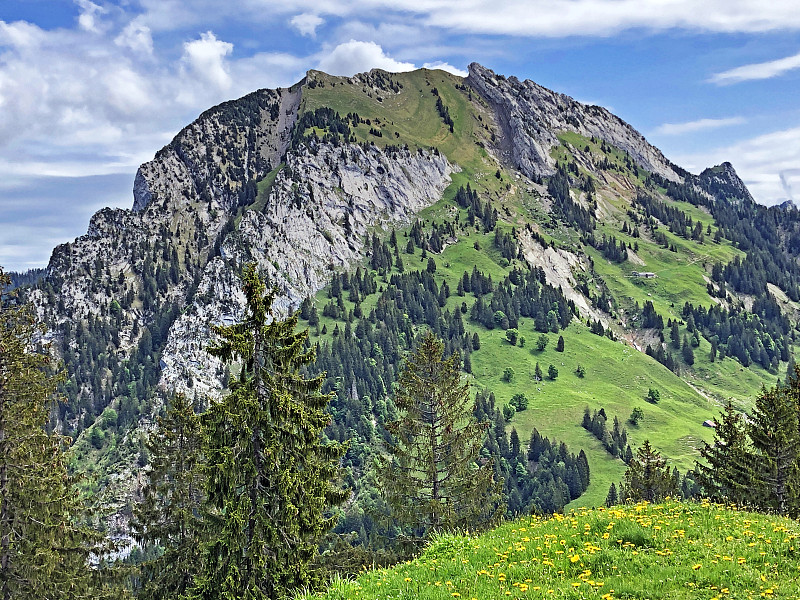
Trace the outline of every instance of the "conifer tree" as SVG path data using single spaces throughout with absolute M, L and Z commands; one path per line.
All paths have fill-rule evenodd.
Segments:
M 314 360 L 314 349 L 306 349 L 307 331 L 296 332 L 297 314 L 279 321 L 271 310 L 276 291 L 268 293 L 253 264 L 244 268 L 243 287 L 248 309 L 242 323 L 213 328 L 220 341 L 208 351 L 226 362 L 239 361 L 242 367 L 238 380 L 231 383 L 230 392 L 223 400 L 213 403 L 204 417 L 207 503 L 209 508 L 209 537 L 203 548 L 203 565 L 191 597 L 217 600 L 282 598 L 312 580 L 309 563 L 314 555 L 319 537 L 332 526 L 334 518 L 325 514 L 329 507 L 342 502 L 347 495 L 333 485 L 343 447 L 337 443 L 323 443 L 320 434 L 331 418 L 323 411 L 330 398 L 319 391 L 325 374 L 309 379 L 299 371 Z
M 60 375 L 54 373 L 49 355 L 35 350 L 34 340 L 38 327 L 29 307 L 1 303 L 11 279 L 0 268 L 0 600 L 108 598 L 115 593 L 105 578 L 111 571 L 89 568 L 90 555 L 100 556 L 104 554 L 103 536 L 79 524 L 86 513 L 75 488 L 75 481 L 68 473 L 65 452 L 69 439 L 54 433 L 48 433 L 45 428 Z
M 415 351 L 408 356 L 400 375 L 395 403 L 402 414 L 400 419 L 387 425 L 393 437 L 389 452 L 379 470 L 385 496 L 393 517 L 421 537 L 433 532 L 460 527 L 476 528 L 493 521 L 501 512 L 500 493 L 502 483 L 495 481 L 492 463 L 481 461 L 480 453 L 487 424 L 477 422 L 472 413 L 468 384 L 462 384 L 457 354 L 443 359 L 443 343 L 429 332 L 424 335 Z
M 143 492 L 143 500 L 136 508 L 132 525 L 134 537 L 144 552 L 164 548 L 163 554 L 144 563 L 141 568 L 140 587 L 136 598 L 152 600 L 177 598 L 191 588 L 200 566 L 200 544 L 202 540 L 203 520 L 202 439 L 200 417 L 184 395 L 178 394 L 169 403 L 165 416 L 158 418 L 157 425 L 146 444 L 150 457 L 150 464 Z
M 704 494 L 711 499 L 739 504 L 747 504 L 752 502 L 753 469 L 747 434 L 742 416 L 734 408 L 729 399 L 717 423 L 713 444 L 705 443 L 700 452 L 703 462 L 698 461 L 694 471 L 696 483 L 703 488 Z
M 678 488 L 665 459 L 650 444 L 649 440 L 645 440 L 643 444 L 632 458 L 624 475 L 624 481 L 620 484 L 619 493 L 621 500 L 658 502 L 669 496 L 675 496 L 678 492 Z
M 798 413 L 800 405 L 800 371 L 796 370 L 787 387 L 777 386 L 768 390 L 764 388 L 757 397 L 747 429 L 754 449 L 755 482 L 758 495 L 758 503 L 761 507 L 774 510 L 783 515 L 797 516 L 800 512 L 800 427 L 798 423 Z

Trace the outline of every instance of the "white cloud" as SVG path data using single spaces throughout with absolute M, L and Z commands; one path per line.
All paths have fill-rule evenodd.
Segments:
M 233 44 L 218 39 L 212 31 L 201 34 L 200 39 L 184 43 L 184 54 L 182 59 L 193 77 L 203 79 L 220 90 L 228 90 L 231 86 L 232 81 L 224 59 L 233 52 Z
M 765 204 L 773 204 L 786 200 L 791 192 L 792 181 L 800 184 L 800 172 L 797 167 L 800 163 L 800 126 L 765 134 L 706 152 L 675 157 L 674 162 L 696 172 L 725 161 L 731 162 L 739 175 L 746 184 L 756 200 Z
M 294 16 L 290 21 L 290 25 L 296 29 L 303 36 L 315 37 L 317 28 L 324 23 L 324 20 L 316 14 L 308 13 L 303 13 Z
M 422 65 L 423 68 L 435 70 L 436 69 L 442 70 L 450 73 L 460 77 L 466 77 L 468 74 L 468 72 L 453 66 L 446 62 L 438 61 L 433 62 L 427 62 Z
M 153 51 L 153 42 L 150 28 L 136 19 L 128 24 L 116 38 L 114 41 L 118 46 L 127 48 L 135 52 L 147 55 L 152 55 Z
M 98 33 L 100 30 L 99 24 L 96 19 L 96 15 L 102 14 L 106 12 L 104 8 L 88 0 L 75 0 L 75 4 L 77 4 L 81 10 L 78 20 L 79 25 L 84 31 Z
M 373 42 L 351 40 L 337 46 L 319 61 L 318 68 L 323 71 L 333 75 L 350 76 L 356 73 L 367 71 L 373 68 L 377 68 L 392 72 L 404 72 L 416 69 L 413 63 L 397 61 L 386 55 L 380 45 Z
M 722 85 L 738 83 L 743 81 L 768 79 L 779 76 L 789 71 L 800 68 L 800 53 L 791 56 L 771 61 L 745 65 L 738 67 L 713 75 L 708 81 Z
M 655 129 L 656 133 L 664 135 L 680 135 L 713 129 L 743 124 L 747 121 L 742 117 L 739 116 L 735 117 L 714 119 L 710 118 L 705 118 L 688 122 L 678 123 L 666 123 L 661 125 Z

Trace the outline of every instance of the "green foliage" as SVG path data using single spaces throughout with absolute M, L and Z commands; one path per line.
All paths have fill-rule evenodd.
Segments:
M 146 442 L 150 463 L 142 495 L 143 499 L 135 508 L 132 526 L 134 537 L 145 556 L 156 555 L 153 559 L 144 562 L 141 567 L 137 596 L 143 600 L 165 600 L 179 597 L 192 588 L 201 564 L 201 544 L 204 540 L 203 533 L 204 491 L 201 419 L 185 396 L 179 393 L 170 401 L 164 416 L 158 418 L 156 427 Z
M 796 517 L 800 512 L 800 427 L 798 420 L 800 413 L 800 368 L 796 367 L 788 386 L 776 386 L 768 390 L 764 389 L 756 399 L 747 428 L 753 448 L 753 461 L 757 502 L 760 507 L 774 510 L 781 514 Z M 742 478 L 746 480 L 749 472 L 742 469 Z
M 657 404 L 660 400 L 660 391 L 656 388 L 649 388 L 647 395 L 645 399 L 648 402 L 652 404 Z
M 547 346 L 549 341 L 549 337 L 545 334 L 541 334 L 537 337 L 536 346 L 536 350 L 540 352 L 544 351 Z
M 500 510 L 499 482 L 495 481 L 491 462 L 479 461 L 483 437 L 488 424 L 479 422 L 470 414 L 471 404 L 467 385 L 461 382 L 457 355 L 443 359 L 443 343 L 429 332 L 423 336 L 414 352 L 408 356 L 399 378 L 395 403 L 401 412 L 400 418 L 386 426 L 393 436 L 388 456 L 381 464 L 379 476 L 385 496 L 393 517 L 419 537 L 445 530 L 480 527 L 494 521 Z
M 666 459 L 662 457 L 660 453 L 654 450 L 650 444 L 649 440 L 645 440 L 642 446 L 638 448 L 635 455 L 630 462 L 624 476 L 624 480 L 620 487 L 620 499 L 635 502 L 645 500 L 652 503 L 663 501 L 665 498 L 678 495 L 679 491 L 678 484 L 667 466 Z
M 505 336 L 509 343 L 513 346 L 517 344 L 518 334 L 518 330 L 514 328 L 506 329 Z
M 575 370 L 576 375 L 580 378 L 584 378 L 586 373 L 586 369 L 585 368 L 582 364 L 578 364 Z
M 522 393 L 514 394 L 509 402 L 510 405 L 513 406 L 516 412 L 520 412 L 526 410 L 528 406 L 529 401 L 526 395 Z
M 556 380 L 558 376 L 558 369 L 552 364 L 550 364 L 548 368 L 548 378 L 552 381 Z
M 40 330 L 29 307 L 6 303 L 5 290 L 11 279 L 0 270 L 0 598 L 18 600 L 108 598 L 122 595 L 108 576 L 115 574 L 112 569 L 92 569 L 89 564 L 90 559 L 110 551 L 102 536 L 81 525 L 87 514 L 76 489 L 76 480 L 68 474 L 65 452 L 69 440 L 56 433 L 48 433 L 46 429 L 55 391 L 62 375 L 55 373 L 48 354 L 33 341 Z
M 513 379 L 515 375 L 515 370 L 511 367 L 505 367 L 503 371 L 502 379 L 506 382 L 511 382 Z
M 755 475 L 751 459 L 747 433 L 742 415 L 734 409 L 730 399 L 726 404 L 716 424 L 714 442 L 705 443 L 700 452 L 702 460 L 697 462 L 694 472 L 696 481 L 701 487 L 705 496 L 716 501 L 731 503 L 738 505 L 746 505 L 753 502 L 753 479 Z
M 644 412 L 642 408 L 637 406 L 632 411 L 628 419 L 629 423 L 634 426 L 638 426 L 639 422 L 644 418 Z
M 346 495 L 331 484 L 338 472 L 337 463 L 343 449 L 338 443 L 322 443 L 319 435 L 330 419 L 324 410 L 329 398 L 319 392 L 324 376 L 306 379 L 299 370 L 314 361 L 314 352 L 304 348 L 307 332 L 296 332 L 297 314 L 285 320 L 274 319 L 271 308 L 276 292 L 266 293 L 265 286 L 252 264 L 243 273 L 243 289 L 247 302 L 247 317 L 239 324 L 214 328 L 221 341 L 208 351 L 226 362 L 241 361 L 241 374 L 225 398 L 213 404 L 203 418 L 206 460 L 205 470 L 209 528 L 207 541 L 203 545 L 203 565 L 190 596 L 194 598 L 236 598 L 261 599 L 282 597 L 311 582 L 309 563 L 314 555 L 319 537 L 335 523 L 327 513 L 327 508 L 343 501 Z

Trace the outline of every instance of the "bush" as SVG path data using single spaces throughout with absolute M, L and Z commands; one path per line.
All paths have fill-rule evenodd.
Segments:
M 653 404 L 657 404 L 660 400 L 660 393 L 658 389 L 653 388 L 649 388 L 648 393 L 645 399 L 649 402 Z
M 584 378 L 586 371 L 584 366 L 580 364 L 578 364 L 576 370 L 576 375 L 580 378 Z
M 515 374 L 514 368 L 510 367 L 506 367 L 503 372 L 502 379 L 507 382 L 511 382 Z
M 536 348 L 539 352 L 544 351 L 548 344 L 549 340 L 548 336 L 545 334 L 541 334 L 537 339 Z
M 526 396 L 521 393 L 517 393 L 510 399 L 509 404 L 514 408 L 516 412 L 520 412 L 526 410 L 528 406 L 528 400 Z
M 628 419 L 629 423 L 634 426 L 638 426 L 639 421 L 644 417 L 644 411 L 639 407 L 635 407 L 632 412 Z
M 548 368 L 548 375 L 549 379 L 554 380 L 557 378 L 558 374 L 558 370 L 554 365 L 550 364 Z

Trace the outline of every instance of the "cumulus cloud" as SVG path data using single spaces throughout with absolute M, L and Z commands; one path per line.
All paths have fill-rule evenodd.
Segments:
M 218 39 L 212 31 L 201 34 L 200 39 L 184 43 L 184 50 L 183 61 L 191 75 L 204 80 L 220 90 L 226 90 L 230 88 L 232 83 L 228 68 L 224 59 L 233 52 L 233 44 Z
M 351 40 L 337 46 L 319 61 L 318 68 L 327 73 L 334 75 L 347 76 L 377 68 L 392 72 L 403 72 L 413 70 L 417 67 L 412 63 L 398 61 L 386 55 L 381 46 L 373 42 Z
M 438 61 L 433 62 L 427 62 L 422 65 L 423 68 L 435 70 L 437 69 L 445 71 L 453 74 L 460 77 L 466 77 L 468 74 L 468 72 L 453 66 L 446 62 Z
M 743 81 L 768 79 L 780 76 L 789 71 L 800 68 L 800 53 L 794 55 L 776 60 L 745 65 L 728 70 L 714 75 L 710 78 L 710 82 L 722 85 L 738 83 Z
M 315 37 L 317 28 L 324 23 L 324 20 L 316 14 L 308 13 L 303 13 L 294 16 L 290 20 L 290 25 L 296 29 L 303 36 Z
M 714 119 L 710 118 L 705 118 L 688 122 L 678 123 L 666 123 L 661 125 L 655 129 L 656 133 L 664 135 L 680 135 L 702 131 L 743 124 L 747 121 L 739 115 L 735 117 Z

